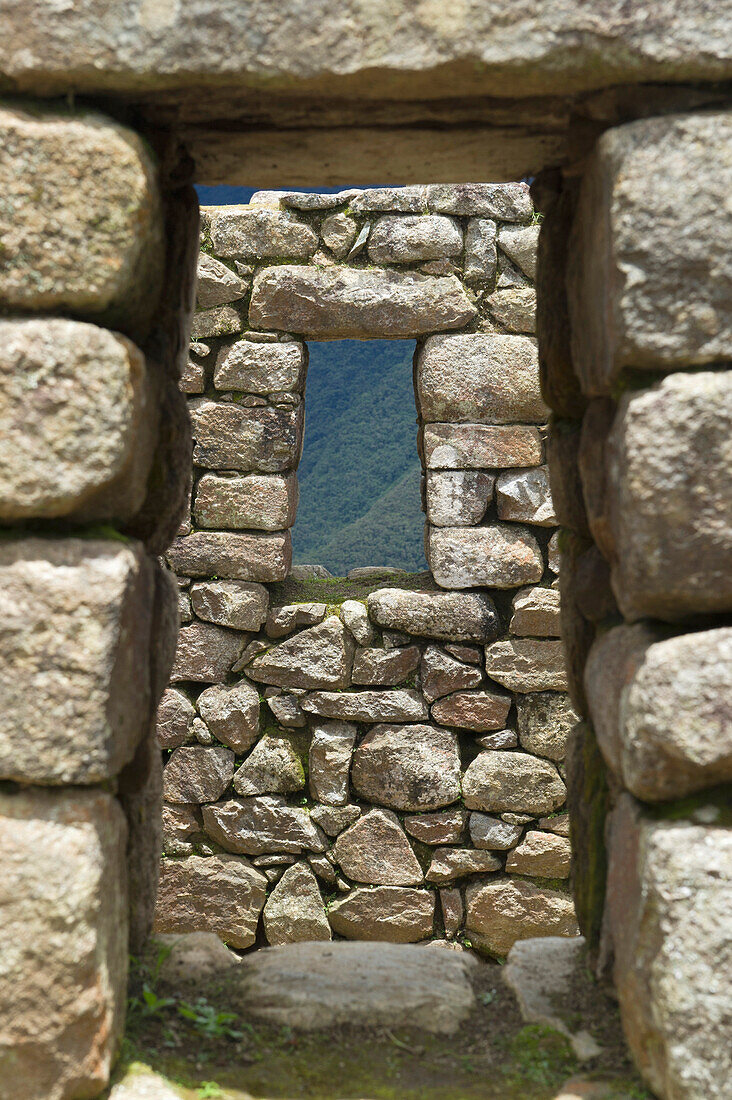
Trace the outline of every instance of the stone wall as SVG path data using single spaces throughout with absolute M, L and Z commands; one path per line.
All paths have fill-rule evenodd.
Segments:
M 164 861 L 155 927 L 161 931 L 214 930 L 235 948 L 338 936 L 406 942 L 461 937 L 502 957 L 517 937 L 577 932 L 567 881 L 570 859 L 563 765 L 567 733 L 577 718 L 569 703 L 560 641 L 557 534 L 544 457 L 546 408 L 540 396 L 535 330 L 535 263 L 539 228 L 525 184 L 386 188 L 329 195 L 259 192 L 248 206 L 205 209 L 191 357 L 181 385 L 189 397 L 194 439 L 192 510 L 167 558 L 179 577 L 182 629 L 172 680 L 159 710 L 158 733 L 164 761 Z M 430 574 L 402 578 L 354 577 L 348 582 L 289 578 L 305 400 L 308 338 L 417 338 L 414 373 Z
M 123 1031 L 128 953 L 139 948 L 152 923 L 160 854 L 160 760 L 155 745 L 155 713 L 173 662 L 177 630 L 175 582 L 156 556 L 168 545 L 184 511 L 190 458 L 186 410 L 178 389 L 193 304 L 198 217 L 195 192 L 176 175 L 172 150 L 154 149 L 134 131 L 97 112 L 5 102 L 0 111 L 0 593 L 0 860 L 3 871 L 0 889 L 0 1095 L 45 1100 L 97 1095 L 105 1085 Z
M 549 211 L 539 254 L 539 335 L 544 394 L 553 408 L 549 460 L 554 503 L 562 526 L 562 624 L 573 703 L 586 720 L 572 734 L 568 756 L 576 903 L 580 924 L 594 947 L 599 971 L 612 968 L 628 1039 L 636 1061 L 657 1096 L 696 1099 L 727 1096 L 732 1075 L 729 1040 L 732 849 L 729 784 L 732 779 L 732 476 L 732 332 L 729 197 L 732 186 L 730 113 L 710 112 L 637 121 L 605 132 L 580 177 L 546 199 Z

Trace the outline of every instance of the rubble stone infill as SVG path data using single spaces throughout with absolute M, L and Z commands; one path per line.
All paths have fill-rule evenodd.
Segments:
M 561 654 L 554 513 L 542 448 L 547 410 L 540 395 L 534 322 L 537 231 L 525 185 L 379 189 L 326 196 L 260 192 L 249 206 L 204 209 L 194 341 L 182 386 L 189 395 L 195 441 L 191 511 L 167 557 L 179 578 L 182 622 L 176 665 L 159 713 L 159 739 L 165 763 L 163 884 L 156 917 L 159 931 L 211 930 L 240 947 L 336 937 L 406 941 L 461 936 L 499 957 L 524 935 L 577 933 L 570 893 L 563 762 L 567 735 L 574 721 Z M 290 569 L 289 529 L 295 520 L 309 337 L 418 337 L 414 376 L 425 478 L 429 574 L 390 584 L 286 579 Z M 233 860 L 249 885 L 231 906 Z

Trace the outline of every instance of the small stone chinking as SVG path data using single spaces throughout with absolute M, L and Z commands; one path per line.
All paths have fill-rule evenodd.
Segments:
M 204 209 L 197 301 L 189 363 L 183 381 L 195 430 L 191 511 L 167 557 L 179 583 L 181 631 L 173 677 L 158 712 L 158 736 L 164 762 L 164 851 L 155 927 L 162 932 L 211 930 L 235 948 L 339 937 L 414 943 L 435 937 L 466 940 L 493 956 L 504 957 L 517 937 L 578 934 L 568 882 L 570 858 L 563 763 L 568 733 L 577 719 L 569 699 L 559 636 L 558 544 L 544 453 L 546 407 L 541 398 L 534 326 L 537 223 L 526 185 L 468 185 L 351 191 L 333 195 L 261 192 L 247 206 Z M 417 338 L 415 376 L 429 573 L 409 580 L 385 577 L 378 583 L 288 579 L 297 497 L 296 469 L 302 444 L 308 338 Z

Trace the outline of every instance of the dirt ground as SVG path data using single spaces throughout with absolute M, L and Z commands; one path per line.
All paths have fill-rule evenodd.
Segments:
M 143 1063 L 183 1087 L 189 1100 L 242 1100 L 250 1095 L 260 1100 L 477 1100 L 553 1100 L 564 1081 L 577 1074 L 612 1082 L 602 1100 L 650 1100 L 627 1058 L 616 1006 L 589 978 L 577 988 L 574 1000 L 577 1024 L 587 1029 L 604 1049 L 599 1057 L 580 1066 L 563 1036 L 547 1028 L 524 1025 L 513 996 L 501 979 L 501 966 L 482 959 L 477 985 L 478 1007 L 454 1036 L 436 1036 L 412 1029 L 373 1029 L 339 1028 L 304 1033 L 247 1019 L 247 1007 L 228 971 L 194 983 L 167 983 L 157 976 L 161 958 L 154 945 L 144 960 L 138 961 L 133 970 L 127 1034 L 115 1080 L 134 1062 Z

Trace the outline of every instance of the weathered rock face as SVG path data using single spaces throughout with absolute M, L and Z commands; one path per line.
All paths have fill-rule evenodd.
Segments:
M 198 583 L 191 586 L 190 595 L 192 608 L 198 618 L 241 631 L 258 631 L 267 618 L 269 595 L 265 586 L 234 580 Z
M 122 811 L 113 796 L 97 791 L 53 791 L 30 788 L 0 795 L 0 856 L 4 870 L 0 890 L 0 927 L 5 945 L 0 990 L 3 1023 L 0 1032 L 0 1088 L 4 1094 L 58 1100 L 80 1094 L 92 1095 L 105 1087 L 122 1032 L 128 953 L 125 853 L 126 826 Z
M 519 752 L 486 751 L 479 754 L 468 768 L 463 778 L 463 792 L 465 803 L 469 808 L 491 812 L 502 812 L 525 813 L 533 816 L 553 811 L 563 804 L 566 796 L 565 787 L 555 767 L 547 762 Z
M 194 451 L 194 464 L 211 469 L 274 474 L 292 470 L 297 464 L 302 449 L 303 417 L 302 406 L 293 409 L 268 406 L 248 407 L 235 402 L 219 403 L 201 397 L 191 404 L 190 409 L 195 444 Z
M 433 810 L 456 801 L 460 794 L 460 761 L 456 736 L 447 730 L 422 724 L 409 726 L 389 725 L 376 726 L 364 739 L 354 752 L 352 771 L 352 782 L 357 792 L 371 801 L 400 810 Z
M 568 737 L 573 727 L 579 719 L 572 707 L 568 696 L 552 692 L 536 692 L 517 699 L 518 730 L 521 746 L 528 752 L 557 761 L 564 759 Z
M 548 690 L 567 691 L 567 681 L 562 644 L 559 640 L 530 639 L 512 639 L 492 643 L 486 650 L 486 671 L 489 677 L 512 691 L 523 693 Z
M 417 393 L 421 415 L 426 422 L 458 422 L 494 424 L 544 421 L 549 413 L 540 396 L 537 350 L 534 341 L 522 336 L 510 336 L 476 333 L 432 337 L 426 341 L 417 361 Z
M 557 521 L 552 502 L 547 467 L 538 467 L 534 469 L 500 473 L 496 482 L 496 500 L 499 519 L 536 524 L 540 526 L 556 526 Z
M 732 430 L 732 370 L 672 375 L 650 389 L 624 396 L 607 443 L 608 505 L 614 547 L 612 585 L 621 611 L 630 622 L 645 616 L 673 621 L 699 612 L 727 612 L 732 609 L 732 584 L 728 567 L 732 546 L 732 503 L 729 492 L 729 441 Z
M 464 470 L 444 471 L 428 471 L 426 479 L 426 495 L 427 515 L 430 523 L 436 526 L 472 526 L 482 520 L 492 499 L 495 477 L 483 471 Z
M 291 739 L 286 736 L 276 736 L 266 733 L 257 743 L 247 758 L 234 775 L 233 785 L 236 793 L 245 797 L 273 793 L 285 793 L 301 790 L 305 785 L 305 775 L 301 759 Z
M 334 855 L 344 874 L 357 882 L 378 885 L 409 886 L 423 882 L 423 873 L 396 815 L 390 811 L 374 809 L 360 818 L 357 822 L 339 834 L 334 849 Z
M 249 313 L 250 322 L 255 327 L 296 332 L 312 338 L 391 338 L 408 337 L 444 329 L 459 328 L 474 318 L 477 312 L 455 276 L 437 277 L 386 270 L 355 269 L 344 267 L 326 268 L 282 265 L 266 269 L 255 277 Z
M 163 788 L 164 797 L 168 802 L 179 803 L 194 803 L 213 802 L 221 796 L 231 780 L 234 773 L 234 754 L 230 749 L 212 746 L 186 746 L 175 749 L 164 769 Z
M 513 613 L 510 624 L 510 633 L 522 636 L 559 637 L 561 632 L 560 625 L 560 596 L 558 591 L 554 589 L 536 587 L 527 589 L 517 593 L 512 602 Z
M 299 222 L 286 212 L 261 207 L 239 206 L 216 208 L 210 217 L 210 230 L 212 246 L 215 253 L 223 257 L 242 260 L 274 258 L 308 259 L 317 249 L 317 235 L 308 227 Z
M 533 427 L 435 423 L 424 427 L 424 452 L 427 469 L 475 469 L 536 466 L 541 463 L 543 455 L 543 445 L 538 431 Z
M 570 895 L 522 880 L 503 879 L 471 884 L 466 889 L 466 929 L 473 943 L 480 949 L 494 956 L 505 957 L 516 940 L 548 935 L 563 936 L 577 936 L 579 932 Z
M 403 217 L 386 216 L 377 220 L 370 235 L 368 245 L 369 256 L 376 264 L 411 263 L 438 259 L 459 254 L 462 250 L 463 240 L 459 225 L 448 217 L 436 215 L 418 215 Z
M 498 235 L 498 244 L 502 252 L 526 275 L 532 280 L 536 277 L 537 254 L 540 225 L 531 225 L 529 226 L 503 226 Z
M 286 852 L 298 854 L 304 849 L 316 852 L 322 851 L 325 846 L 306 812 L 298 807 L 289 807 L 281 796 L 269 795 L 203 806 L 203 818 L 206 831 L 223 847 L 230 851 L 250 855 L 260 855 L 270 852 Z
M 222 685 L 215 685 L 204 690 L 197 699 L 197 708 L 209 731 L 221 742 L 239 754 L 247 751 L 255 742 L 259 734 L 260 725 L 259 698 L 256 689 L 244 680 L 240 680 L 233 688 Z
M 432 719 L 441 724 L 479 732 L 503 728 L 511 705 L 510 696 L 484 691 L 460 691 L 446 696 L 433 705 L 431 709 Z
M 485 851 L 478 851 L 474 849 L 440 848 L 435 852 L 426 875 L 426 880 L 431 883 L 442 884 L 451 882 L 458 878 L 478 873 L 486 873 L 500 870 L 502 865 L 501 860 L 490 853 Z
M 208 857 L 192 856 L 182 860 L 166 859 L 162 863 L 154 930 L 163 933 L 186 933 L 200 931 L 215 931 L 225 943 L 238 948 L 246 948 L 254 944 L 259 917 L 265 902 L 267 879 L 241 856 L 217 855 Z
M 467 816 L 463 810 L 457 809 L 451 809 L 446 811 L 422 814 L 404 818 L 404 825 L 407 832 L 416 839 L 426 844 L 442 844 L 459 843 L 463 837 Z
M 615 954 L 614 977 L 632 1053 L 650 1086 L 660 1094 L 721 1100 L 728 1088 L 732 1064 L 727 1036 L 727 1020 L 730 1003 L 727 960 L 729 907 L 732 899 L 732 833 L 728 827 L 695 825 L 687 821 L 652 820 L 628 794 L 624 794 L 612 816 L 609 842 L 608 919 Z
M 213 257 L 201 252 L 198 257 L 196 291 L 196 303 L 199 309 L 210 309 L 242 298 L 249 290 L 249 283 L 239 277 L 226 265 Z
M 641 626 L 615 628 L 596 641 L 586 667 L 586 684 L 594 723 L 604 757 L 632 793 L 648 802 L 679 798 L 732 779 L 732 742 L 727 714 L 732 703 L 730 660 L 732 656 L 732 631 L 723 628 L 663 639 L 659 634 Z
M 195 622 L 180 629 L 175 662 L 171 675 L 172 682 L 183 681 L 194 681 L 208 683 L 219 683 L 226 679 L 232 666 L 240 655 L 242 643 L 239 634 L 211 624 Z
M 297 483 L 295 475 L 281 476 L 257 475 L 220 477 L 214 474 L 205 474 L 198 482 L 193 510 L 196 521 L 202 527 L 256 529 L 275 531 L 290 527 L 294 522 L 298 498 Z
M 306 863 L 299 862 L 286 870 L 267 900 L 263 913 L 264 927 L 268 942 L 273 945 L 306 941 L 331 940 L 331 931 L 316 878 Z
M 410 689 L 400 689 L 381 691 L 356 691 L 347 693 L 329 692 L 312 692 L 302 699 L 302 708 L 308 713 L 324 717 L 344 719 L 348 721 L 367 723 L 388 722 L 418 722 L 428 717 L 428 712 L 424 700 L 417 691 Z
M 435 894 L 427 890 L 389 886 L 379 886 L 371 888 L 357 888 L 331 905 L 328 916 L 333 931 L 348 939 L 369 940 L 393 943 L 413 943 L 431 937 L 434 925 Z
M 173 569 L 187 576 L 215 576 L 230 579 L 264 582 L 284 579 L 290 568 L 292 552 L 289 531 L 257 534 L 211 531 L 197 531 L 183 538 L 177 539 L 167 554 L 167 559 Z
M 331 805 L 345 805 L 348 801 L 348 786 L 351 758 L 358 729 L 352 724 L 340 721 L 315 723 L 312 728 L 312 738 L 309 753 L 309 783 L 312 797 L 319 802 Z
M 454 692 L 475 687 L 482 682 L 482 672 L 477 668 L 466 664 L 439 647 L 430 644 L 424 651 L 421 659 L 420 672 L 422 691 L 427 701 L 431 703 L 435 700 Z
M 0 546 L 0 614 L 3 625 L 3 645 L 0 657 L 0 685 L 3 701 L 0 723 L 0 775 L 23 782 L 85 784 L 110 779 L 131 759 L 149 721 L 152 705 L 149 663 L 153 581 L 152 567 L 138 544 L 92 539 L 32 539 L 5 540 Z M 28 732 L 32 730 L 33 752 L 23 748 Z M 69 737 L 69 721 L 73 726 L 73 737 Z
M 331 616 L 323 623 L 302 631 L 257 657 L 246 667 L 247 674 L 256 681 L 285 687 L 304 688 L 343 688 L 347 686 L 353 655 L 353 646 L 351 637 L 337 617 Z
M 157 714 L 157 735 L 159 744 L 162 749 L 172 749 L 193 739 L 192 723 L 197 710 L 184 693 L 174 688 L 167 688 L 158 707 Z
M 479 849 L 507 850 L 515 845 L 521 836 L 522 826 L 505 822 L 498 818 L 475 812 L 470 814 L 469 823 L 470 837 L 475 847 Z
M 495 275 L 497 261 L 496 246 L 496 223 L 490 218 L 471 218 L 468 223 L 465 239 L 465 252 L 464 275 L 467 282 L 477 284 L 490 283 Z
M 483 642 L 491 640 L 498 631 L 498 621 L 493 602 L 482 594 L 444 593 L 419 593 L 402 591 L 395 589 L 383 589 L 369 595 L 367 605 L 369 614 L 379 626 L 397 630 L 404 630 L 419 636 L 449 640 Z
M 303 389 L 305 360 L 303 345 L 294 341 L 285 343 L 264 344 L 244 339 L 223 348 L 217 359 L 214 375 L 214 384 L 217 390 L 240 391 L 253 394 L 268 394 L 279 391 L 299 392 Z
M 571 853 L 569 839 L 547 832 L 537 831 L 528 831 L 519 845 L 511 851 L 506 861 L 506 870 L 521 874 L 555 879 L 569 877 Z
M 4 522 L 28 518 L 72 517 L 76 519 L 130 521 L 141 508 L 145 497 L 157 412 L 155 396 L 148 379 L 144 356 L 129 340 L 92 325 L 56 318 L 0 321 L 0 414 L 4 427 L 0 453 L 0 517 Z M 89 426 L 82 434 L 78 431 L 79 422 Z
M 0 266 L 0 298 L 9 310 L 63 311 L 119 329 L 135 339 L 144 339 L 157 307 L 164 259 L 161 207 L 156 168 L 147 146 L 134 132 L 92 111 L 62 112 L 34 107 L 30 110 L 5 105 L 0 113 L 0 128 L 4 153 L 0 176 L 0 187 L 10 200 L 0 218 L 3 254 Z
M 582 184 L 580 207 L 570 251 L 571 260 L 568 278 L 574 363 L 587 394 L 606 394 L 623 367 L 663 369 L 727 360 L 732 336 L 731 294 L 732 270 L 726 237 L 719 232 L 719 212 L 732 185 L 732 163 L 726 153 L 732 133 L 732 119 L 727 112 L 708 112 L 642 120 L 612 129 L 601 138 Z
M 359 648 L 355 655 L 352 672 L 352 683 L 357 684 L 386 686 L 401 683 L 414 673 L 421 660 L 421 651 L 415 646 L 406 646 L 387 650 Z
M 516 528 L 506 525 L 492 525 L 483 527 L 432 528 L 429 535 L 428 558 L 436 582 L 445 588 L 460 589 L 485 585 L 498 588 L 513 587 L 539 580 L 545 568 L 540 549 L 533 535 L 525 528 Z

